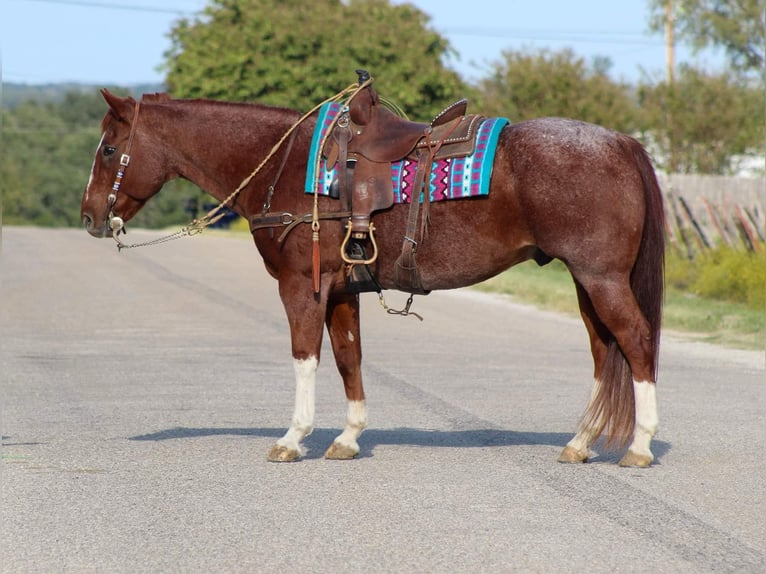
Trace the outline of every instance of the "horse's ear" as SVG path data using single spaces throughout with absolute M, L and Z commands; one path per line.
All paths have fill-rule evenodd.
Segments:
M 129 96 L 125 98 L 120 97 L 113 94 L 104 88 L 100 91 L 107 104 L 118 119 L 127 120 L 132 120 L 133 112 L 136 102 L 133 98 Z

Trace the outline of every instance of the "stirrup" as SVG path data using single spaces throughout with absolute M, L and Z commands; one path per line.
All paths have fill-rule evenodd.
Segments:
M 372 222 L 369 225 L 369 237 L 372 244 L 373 252 L 370 258 L 365 260 L 352 259 L 347 255 L 346 250 L 347 246 L 352 234 L 352 222 L 349 220 L 347 224 L 347 232 L 340 248 L 340 254 L 344 263 L 351 265 L 370 265 L 376 261 L 378 254 L 377 244 L 374 235 L 374 226 Z

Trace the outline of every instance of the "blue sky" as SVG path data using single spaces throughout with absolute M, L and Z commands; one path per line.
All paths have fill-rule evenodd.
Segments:
M 124 85 L 162 81 L 162 73 L 158 69 L 169 46 L 167 33 L 180 16 L 190 17 L 206 5 L 204 0 L 0 0 L 0 46 L 4 82 L 39 84 L 66 81 L 105 85 Z M 411 0 L 413 4 L 432 16 L 432 26 L 447 38 L 461 56 L 451 64 L 466 78 L 473 79 L 481 76 L 488 63 L 500 59 L 501 50 L 531 48 L 570 49 L 589 61 L 596 56 L 608 56 L 613 62 L 613 78 L 636 82 L 643 71 L 658 79 L 664 77 L 665 54 L 663 36 L 647 34 L 648 0 L 471 0 L 459 2 L 451 0 Z M 678 45 L 676 60 L 714 69 L 722 65 L 720 57 L 714 54 L 694 57 L 684 45 Z

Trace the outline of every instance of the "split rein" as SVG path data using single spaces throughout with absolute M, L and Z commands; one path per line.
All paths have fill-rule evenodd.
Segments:
M 348 102 L 361 90 L 371 84 L 373 80 L 371 77 L 364 82 L 350 85 L 340 92 L 317 105 L 298 119 L 275 144 L 267 155 L 260 163 L 237 187 L 232 193 L 202 217 L 198 219 L 194 219 L 179 230 L 166 236 L 144 242 L 131 244 L 123 242 L 119 237 L 120 233 L 125 233 L 124 221 L 112 211 L 116 203 L 119 190 L 126 171 L 131 159 L 130 152 L 135 134 L 141 104 L 141 100 L 136 102 L 129 136 L 126 151 L 122 154 L 115 180 L 108 198 L 108 219 L 113 237 L 117 244 L 118 250 L 156 245 L 184 237 L 197 235 L 226 215 L 223 211 L 227 204 L 236 198 L 276 153 L 285 141 L 292 136 L 297 128 L 323 105 L 329 102 L 335 102 L 346 98 Z M 310 221 L 316 244 L 318 237 L 320 216 L 318 212 L 318 191 L 315 190 L 313 212 Z

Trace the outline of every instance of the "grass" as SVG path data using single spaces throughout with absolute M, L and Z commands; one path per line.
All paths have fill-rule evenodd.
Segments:
M 521 302 L 531 304 L 549 310 L 572 315 L 579 315 L 579 310 L 577 302 L 574 284 L 565 266 L 560 261 L 556 260 L 542 268 L 532 261 L 527 261 L 476 286 L 481 291 L 506 294 Z
M 666 330 L 674 331 L 693 339 L 743 349 L 763 350 L 766 343 L 766 310 L 758 305 L 734 301 L 727 301 L 697 294 L 668 280 L 666 286 L 663 326 Z M 562 262 L 556 261 L 542 268 L 530 261 L 519 265 L 477 286 L 482 291 L 508 294 L 516 300 L 543 308 L 575 316 L 579 315 L 574 285 L 568 272 Z M 668 275 L 672 274 L 673 260 L 668 257 Z M 766 291 L 766 285 L 760 285 L 761 290 Z

